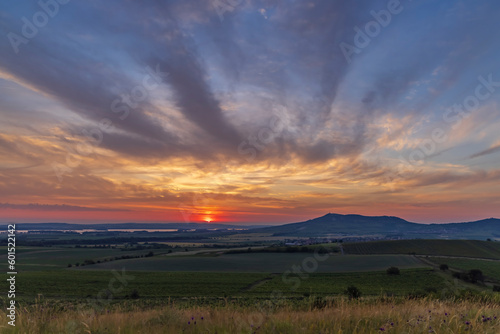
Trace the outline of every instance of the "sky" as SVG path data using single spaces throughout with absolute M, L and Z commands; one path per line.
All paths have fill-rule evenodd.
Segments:
M 354 1 L 306 0 L 245 0 L 93 1 L 44 0 L 0 3 L 0 222 L 205 222 L 255 224 L 280 224 L 300 221 L 330 213 L 397 216 L 415 222 L 428 223 L 459 222 L 500 216 L 500 19 L 500 2 L 492 0 L 462 1 L 412 0 Z

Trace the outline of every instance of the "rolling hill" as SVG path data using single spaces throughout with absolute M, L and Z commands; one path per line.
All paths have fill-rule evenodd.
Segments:
M 251 232 L 271 233 L 277 236 L 304 237 L 359 237 L 363 236 L 370 237 L 409 238 L 452 239 L 482 239 L 500 237 L 500 219 L 491 218 L 478 221 L 461 223 L 435 224 L 422 224 L 410 222 L 397 217 L 387 216 L 380 216 L 374 217 L 351 214 L 347 215 L 329 213 L 321 217 L 302 222 L 257 229 L 253 229 Z

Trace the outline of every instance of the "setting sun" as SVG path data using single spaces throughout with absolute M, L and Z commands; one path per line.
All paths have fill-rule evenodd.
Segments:
M 209 223 L 213 222 L 214 220 L 213 216 L 211 215 L 212 213 L 211 211 L 207 211 L 206 213 L 205 211 L 205 214 L 203 218 L 203 221 Z

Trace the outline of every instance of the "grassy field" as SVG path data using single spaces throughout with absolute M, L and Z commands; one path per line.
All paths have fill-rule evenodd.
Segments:
M 92 259 L 95 261 L 124 256 L 138 256 L 147 254 L 150 250 L 127 251 L 123 251 L 119 248 L 85 248 L 63 247 L 19 247 L 16 250 L 17 266 L 18 270 L 23 272 L 27 271 L 50 270 L 67 268 L 68 264 L 82 263 L 87 259 Z M 0 262 L 7 263 L 7 252 L 4 246 L 4 251 L 0 250 Z M 167 250 L 153 250 L 158 254 L 165 253 Z
M 77 271 L 65 270 L 61 271 L 29 272 L 18 274 L 16 283 L 17 291 L 16 295 L 18 298 L 35 300 L 38 295 L 42 295 L 46 298 L 67 299 L 76 299 L 96 297 L 100 293 L 108 294 L 106 290 L 110 290 L 113 300 L 120 300 L 131 294 L 136 289 L 141 298 L 150 298 L 155 299 L 173 297 L 220 297 L 237 295 L 248 286 L 266 277 L 266 274 L 232 273 L 181 273 L 149 272 L 97 271 Z M 2 275 L 1 290 L 7 291 L 6 275 Z
M 306 295 L 319 296 L 338 295 L 343 294 L 345 289 L 350 285 L 354 285 L 361 291 L 362 295 L 407 295 L 414 292 L 425 291 L 439 291 L 443 289 L 447 286 L 446 281 L 440 276 L 433 271 L 428 269 L 402 270 L 400 275 L 387 275 L 385 271 L 381 272 L 352 273 L 334 274 L 311 274 L 307 277 L 299 275 L 282 275 L 276 276 L 264 284 L 257 286 L 251 291 L 252 295 L 267 296 L 271 295 L 275 291 L 279 291 L 285 296 L 289 297 L 308 296 Z
M 432 257 L 427 258 L 437 264 L 448 264 L 449 267 L 452 268 L 463 270 L 480 269 L 483 273 L 485 275 L 489 277 L 500 281 L 500 262 L 496 261 L 480 260 L 466 259 L 448 258 Z
M 112 258 L 124 256 L 143 256 L 151 250 L 121 250 L 125 244 L 117 248 L 18 247 L 17 260 L 16 299 L 18 303 L 18 325 L 14 331 L 6 325 L 5 316 L 6 296 L 0 296 L 0 333 L 293 333 L 370 333 L 386 331 L 396 333 L 499 333 L 500 329 L 496 316 L 500 316 L 500 294 L 493 293 L 489 287 L 454 281 L 450 272 L 433 269 L 408 252 L 431 256 L 427 260 L 462 269 L 480 269 L 488 276 L 500 278 L 500 262 L 459 258 L 447 258 L 443 256 L 464 256 L 488 258 L 500 257 L 500 249 L 495 242 L 430 240 L 406 240 L 347 244 L 342 245 L 347 253 L 316 254 L 311 252 L 250 252 L 226 254 L 225 250 L 200 247 L 191 249 L 177 248 L 169 255 L 167 249 L 154 249 L 154 256 L 108 261 Z M 348 300 L 344 290 L 352 284 L 361 292 L 361 299 Z M 7 274 L 0 274 L 0 291 L 8 291 Z M 400 275 L 388 275 L 385 270 L 392 266 L 401 268 Z M 99 263 L 76 267 L 74 263 L 92 260 Z M 0 261 L 8 262 L 3 254 Z
M 471 240 L 426 240 L 417 239 L 413 240 L 398 240 L 350 243 L 346 243 L 342 246 L 347 254 L 410 254 L 414 253 L 419 255 L 450 256 L 455 256 L 472 257 L 494 259 L 500 259 L 500 243 L 494 242 Z
M 243 253 L 241 254 L 222 254 L 218 256 L 156 256 L 149 258 L 145 258 L 115 261 L 77 268 L 73 270 L 105 270 L 126 268 L 127 270 L 156 271 L 194 271 L 217 272 L 252 272 L 279 273 L 289 270 L 292 266 L 313 265 L 308 261 L 315 258 L 312 253 Z M 345 256 L 336 255 L 321 255 L 327 260 L 316 262 L 318 266 L 315 272 L 339 272 L 384 270 L 392 265 L 402 268 L 411 268 L 426 267 L 419 260 L 412 256 L 404 255 Z
M 361 334 L 386 332 L 397 333 L 474 333 L 495 334 L 500 332 L 500 307 L 498 302 L 485 303 L 472 301 L 452 302 L 429 300 L 406 300 L 402 299 L 364 300 L 349 301 L 344 299 L 330 301 L 318 308 L 313 301 L 304 303 L 300 308 L 290 306 L 272 307 L 258 304 L 246 307 L 233 306 L 215 307 L 178 307 L 174 304 L 146 309 L 142 307 L 119 307 L 103 312 L 83 311 L 79 309 L 44 303 L 19 310 L 16 328 L 7 325 L 7 318 L 3 309 L 0 312 L 0 324 L 1 332 L 6 334 L 17 333 L 45 334 L 63 333 L 67 334 L 110 333 L 130 334 L 141 333 L 217 333 L 221 334 L 246 333 L 272 334 L 276 333 L 299 334 L 315 334 L 352 333 Z
M 116 301 L 127 299 L 135 289 L 140 299 L 156 299 L 194 297 L 217 297 L 270 298 L 274 291 L 278 291 L 287 297 L 322 296 L 341 295 L 349 284 L 355 284 L 364 295 L 406 295 L 412 292 L 423 291 L 429 288 L 440 290 L 446 286 L 445 279 L 428 269 L 401 270 L 401 275 L 390 276 L 383 272 L 312 274 L 298 276 L 293 274 L 225 273 L 152 272 L 70 271 L 28 272 L 17 276 L 17 298 L 33 302 L 36 296 L 41 295 L 45 298 L 62 299 L 76 299 L 91 298 L 101 294 L 108 296 L 110 290 L 112 299 Z M 1 290 L 7 291 L 6 276 L 2 275 Z

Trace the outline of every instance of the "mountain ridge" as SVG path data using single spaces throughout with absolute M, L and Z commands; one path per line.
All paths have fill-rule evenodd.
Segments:
M 425 237 L 430 238 L 491 238 L 500 237 L 500 219 L 494 218 L 487 218 L 476 221 L 456 223 L 432 224 L 426 224 L 410 222 L 401 218 L 393 216 L 367 216 L 356 214 L 342 214 L 328 213 L 326 215 L 301 222 L 269 227 L 265 228 L 253 229 L 252 232 L 256 232 L 271 233 L 276 236 L 315 237 L 324 237 L 333 235 L 359 237 L 365 236 L 395 238 L 421 238 Z

